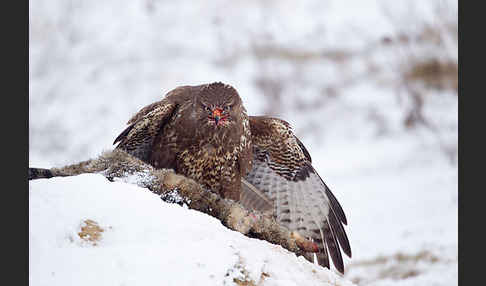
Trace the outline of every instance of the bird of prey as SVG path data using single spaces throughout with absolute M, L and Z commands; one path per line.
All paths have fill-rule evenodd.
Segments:
M 143 108 L 128 121 L 128 127 L 115 139 L 114 144 L 119 143 L 116 147 L 158 168 L 169 168 L 196 181 L 222 196 L 239 202 L 247 208 L 272 213 L 278 223 L 314 241 L 318 246 L 317 263 L 330 269 L 328 252 L 337 270 L 344 274 L 344 266 L 340 248 L 351 258 L 351 251 L 348 239 L 343 227 L 347 220 L 342 208 L 337 200 L 312 166 L 311 157 L 303 144 L 293 133 L 289 124 L 281 119 L 263 116 L 248 116 L 238 92 L 231 86 L 218 82 L 194 86 L 180 86 L 167 93 L 164 98 Z M 305 257 L 312 262 L 313 255 L 309 254 Z

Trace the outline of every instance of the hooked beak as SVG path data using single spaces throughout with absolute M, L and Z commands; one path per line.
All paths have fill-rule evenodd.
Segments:
M 221 118 L 221 114 L 222 110 L 218 108 L 217 108 L 213 110 L 213 117 L 215 121 L 215 123 L 217 126 Z

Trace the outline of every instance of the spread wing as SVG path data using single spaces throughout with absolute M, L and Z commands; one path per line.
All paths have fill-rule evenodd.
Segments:
M 116 148 L 121 149 L 143 161 L 148 162 L 154 141 L 159 131 L 171 118 L 177 105 L 166 100 L 163 100 L 147 106 L 141 110 L 128 122 L 129 126 L 116 138 L 113 144 L 119 143 Z
M 344 274 L 344 266 L 340 246 L 347 256 L 351 257 L 351 250 L 348 239 L 343 227 L 347 222 L 344 212 L 337 200 L 312 166 L 310 155 L 300 140 L 294 136 L 288 123 L 276 118 L 250 116 L 250 122 L 253 146 L 253 168 L 246 177 L 247 181 L 260 190 L 274 202 L 274 213 L 278 222 L 290 230 L 299 232 L 303 236 L 310 238 L 318 245 L 320 251 L 316 254 L 319 265 L 329 268 L 328 252 L 337 270 Z M 314 256 L 310 254 L 306 258 L 312 262 Z
M 115 140 L 113 144 L 119 143 L 116 148 L 121 149 L 138 158 L 143 161 L 148 162 L 154 141 L 158 133 L 163 127 L 174 115 L 180 102 L 190 95 L 194 87 L 188 86 L 180 86 L 171 91 L 161 100 L 146 106 L 134 115 L 127 123 L 129 125 Z

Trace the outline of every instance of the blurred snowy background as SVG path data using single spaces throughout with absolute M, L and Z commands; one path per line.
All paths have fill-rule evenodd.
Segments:
M 347 270 L 345 277 L 361 285 L 457 285 L 458 246 L 457 235 L 458 78 L 457 1 L 357 1 L 318 0 L 176 1 L 136 0 L 124 1 L 38 0 L 29 2 L 29 167 L 56 167 L 95 157 L 103 151 L 113 148 L 112 143 L 132 114 L 179 85 L 194 85 L 219 81 L 233 85 L 239 92 L 250 115 L 274 115 L 289 121 L 312 155 L 314 165 L 341 203 L 348 217 L 347 230 L 354 257 L 345 261 Z

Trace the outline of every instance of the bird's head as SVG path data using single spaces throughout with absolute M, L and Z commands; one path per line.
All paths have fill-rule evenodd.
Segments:
M 227 128 L 232 126 L 236 123 L 240 122 L 242 109 L 242 101 L 235 89 L 229 85 L 218 82 L 216 83 L 212 83 L 207 85 L 202 89 L 198 99 L 199 118 L 205 122 L 205 124 L 215 128 Z

